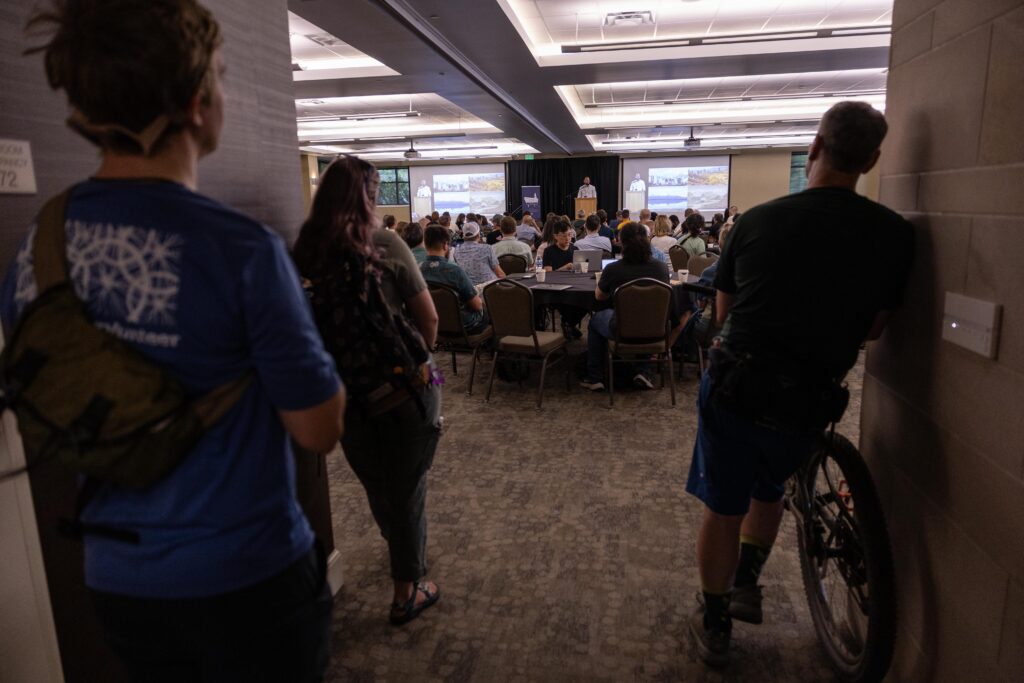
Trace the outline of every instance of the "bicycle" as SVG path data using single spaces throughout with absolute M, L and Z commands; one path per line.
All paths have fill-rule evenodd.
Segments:
M 897 615 L 892 553 L 883 513 L 875 487 L 866 463 L 850 441 L 836 433 L 834 425 L 823 436 L 819 448 L 786 484 L 785 507 L 796 517 L 798 545 L 803 581 L 815 630 L 828 659 L 840 680 L 848 682 L 880 681 L 888 671 L 893 653 Z

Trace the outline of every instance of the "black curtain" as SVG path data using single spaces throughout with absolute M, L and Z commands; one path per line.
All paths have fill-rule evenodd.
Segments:
M 515 160 L 508 162 L 506 187 L 508 205 L 511 210 L 521 206 L 522 198 L 521 187 L 536 185 L 541 187 L 541 206 L 544 214 L 552 211 L 572 217 L 576 194 L 585 176 L 589 176 L 597 191 L 598 207 L 605 210 L 610 216 L 614 216 L 618 196 L 620 160 L 618 156 L 594 156 L 531 160 Z M 521 217 L 521 209 L 514 211 L 517 217 Z

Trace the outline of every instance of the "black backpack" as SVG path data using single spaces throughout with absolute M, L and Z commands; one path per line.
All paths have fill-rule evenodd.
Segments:
M 321 277 L 304 281 L 304 286 L 311 303 L 313 315 L 326 349 L 333 357 L 348 394 L 348 409 L 357 409 L 370 416 L 379 415 L 411 398 L 417 401 L 421 411 L 425 410 L 417 391 L 430 381 L 429 356 L 424 340 L 419 333 L 401 313 L 392 309 L 383 295 L 380 266 L 366 257 L 347 251 L 335 269 Z

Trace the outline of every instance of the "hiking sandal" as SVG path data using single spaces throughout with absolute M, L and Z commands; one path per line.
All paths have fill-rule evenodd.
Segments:
M 404 603 L 392 602 L 389 619 L 393 625 L 402 625 L 416 618 L 424 611 L 436 603 L 440 596 L 440 590 L 436 585 L 434 592 L 430 592 L 428 582 L 417 582 L 410 598 Z M 416 602 L 418 593 L 423 593 L 425 598 L 418 606 Z

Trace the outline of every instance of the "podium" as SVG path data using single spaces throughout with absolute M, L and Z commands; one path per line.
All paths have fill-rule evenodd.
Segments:
M 646 205 L 644 191 L 627 191 L 625 194 L 625 199 L 624 208 L 628 209 L 632 213 L 638 214 Z
M 430 216 L 433 210 L 432 201 L 432 197 L 414 197 L 413 202 L 413 213 L 412 218 L 416 220 L 425 216 Z
M 581 210 L 585 212 L 584 215 L 589 216 L 597 211 L 597 198 L 575 198 L 575 207 L 573 217 L 574 219 Z

